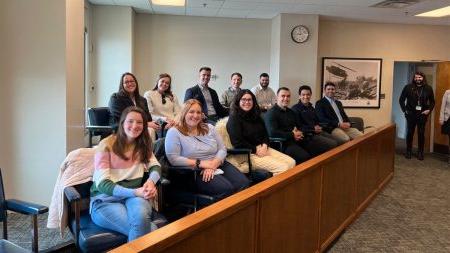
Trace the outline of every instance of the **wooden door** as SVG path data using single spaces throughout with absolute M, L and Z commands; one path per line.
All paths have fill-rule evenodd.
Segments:
M 436 103 L 434 111 L 435 114 L 434 119 L 434 151 L 440 153 L 448 153 L 448 136 L 441 134 L 441 126 L 439 123 L 439 116 L 441 108 L 442 99 L 444 94 L 447 89 L 450 89 L 450 62 L 443 62 L 437 64 L 436 78 L 435 99 Z

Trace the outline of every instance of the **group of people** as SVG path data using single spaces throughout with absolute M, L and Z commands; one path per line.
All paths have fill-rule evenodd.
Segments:
M 250 90 L 240 88 L 243 76 L 239 73 L 232 73 L 231 78 L 231 87 L 223 93 L 221 102 L 216 91 L 209 86 L 212 70 L 208 67 L 202 67 L 199 71 L 199 79 L 197 84 L 186 91 L 182 107 L 171 89 L 171 76 L 167 74 L 160 74 L 153 89 L 140 95 L 138 81 L 132 73 L 125 73 L 121 76 L 119 90 L 111 96 L 109 103 L 111 115 L 111 123 L 116 129 L 116 133 L 100 141 L 95 156 L 95 168 L 91 193 L 91 218 L 98 225 L 128 235 L 128 239 L 132 240 L 157 228 L 151 221 L 152 206 L 148 200 L 155 198 L 157 194 L 155 186 L 161 175 L 161 166 L 152 151 L 152 142 L 155 138 L 165 136 L 165 150 L 168 161 L 175 166 L 187 166 L 199 169 L 200 173 L 196 183 L 199 192 L 222 199 L 249 186 L 250 181 L 243 173 L 226 160 L 227 152 L 222 139 L 213 126 L 220 119 L 229 116 L 226 126 L 233 147 L 251 149 L 251 160 L 253 168 L 266 170 L 276 175 L 362 134 L 356 129 L 352 127 L 341 103 L 334 98 L 335 88 L 333 82 L 325 85 L 325 96 L 316 103 L 316 109 L 311 104 L 312 89 L 305 85 L 299 88 L 299 103 L 289 109 L 291 93 L 287 87 L 280 87 L 276 93 L 269 87 L 269 74 L 263 73 L 260 77 L 260 84 Z M 270 147 L 270 137 L 282 138 L 283 142 L 283 150 L 277 150 Z M 144 179 L 144 172 L 148 172 L 148 179 Z

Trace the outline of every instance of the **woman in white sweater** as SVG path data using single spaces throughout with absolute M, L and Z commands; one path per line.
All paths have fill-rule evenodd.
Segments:
M 165 129 L 161 128 L 161 133 L 157 133 L 161 138 L 164 132 L 175 124 L 175 120 L 176 115 L 180 112 L 180 106 L 177 97 L 172 93 L 171 88 L 171 77 L 168 73 L 164 73 L 159 75 L 155 86 L 152 90 L 145 92 L 144 96 L 147 101 L 149 112 L 151 113 L 153 120 L 157 122 L 161 125 L 165 125 Z
M 449 136 L 449 157 L 448 162 L 450 163 L 450 113 L 450 90 L 446 90 L 446 91 L 443 96 L 442 101 L 439 119 L 439 123 L 442 127 L 441 128 L 441 133 Z

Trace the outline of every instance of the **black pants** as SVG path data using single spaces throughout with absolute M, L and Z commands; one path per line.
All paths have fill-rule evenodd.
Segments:
M 406 138 L 407 150 L 409 153 L 412 149 L 412 146 L 414 134 L 416 126 L 417 126 L 418 138 L 418 149 L 419 153 L 424 151 L 425 133 L 425 125 L 427 121 L 428 116 L 423 114 L 422 114 L 411 113 L 406 115 L 407 127 L 407 134 Z

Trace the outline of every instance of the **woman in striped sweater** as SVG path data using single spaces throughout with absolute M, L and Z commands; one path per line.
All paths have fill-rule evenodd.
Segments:
M 117 134 L 112 135 L 104 139 L 99 144 L 95 156 L 95 168 L 93 178 L 94 182 L 91 189 L 91 217 L 94 223 L 99 226 L 113 230 L 128 236 L 129 241 L 133 240 L 156 229 L 151 219 L 152 206 L 150 200 L 156 197 L 157 191 L 155 186 L 160 177 L 160 165 L 151 150 L 151 140 L 145 126 L 146 114 L 140 107 L 128 107 L 121 115 Z M 143 183 L 143 177 L 145 171 L 149 171 L 149 178 Z

